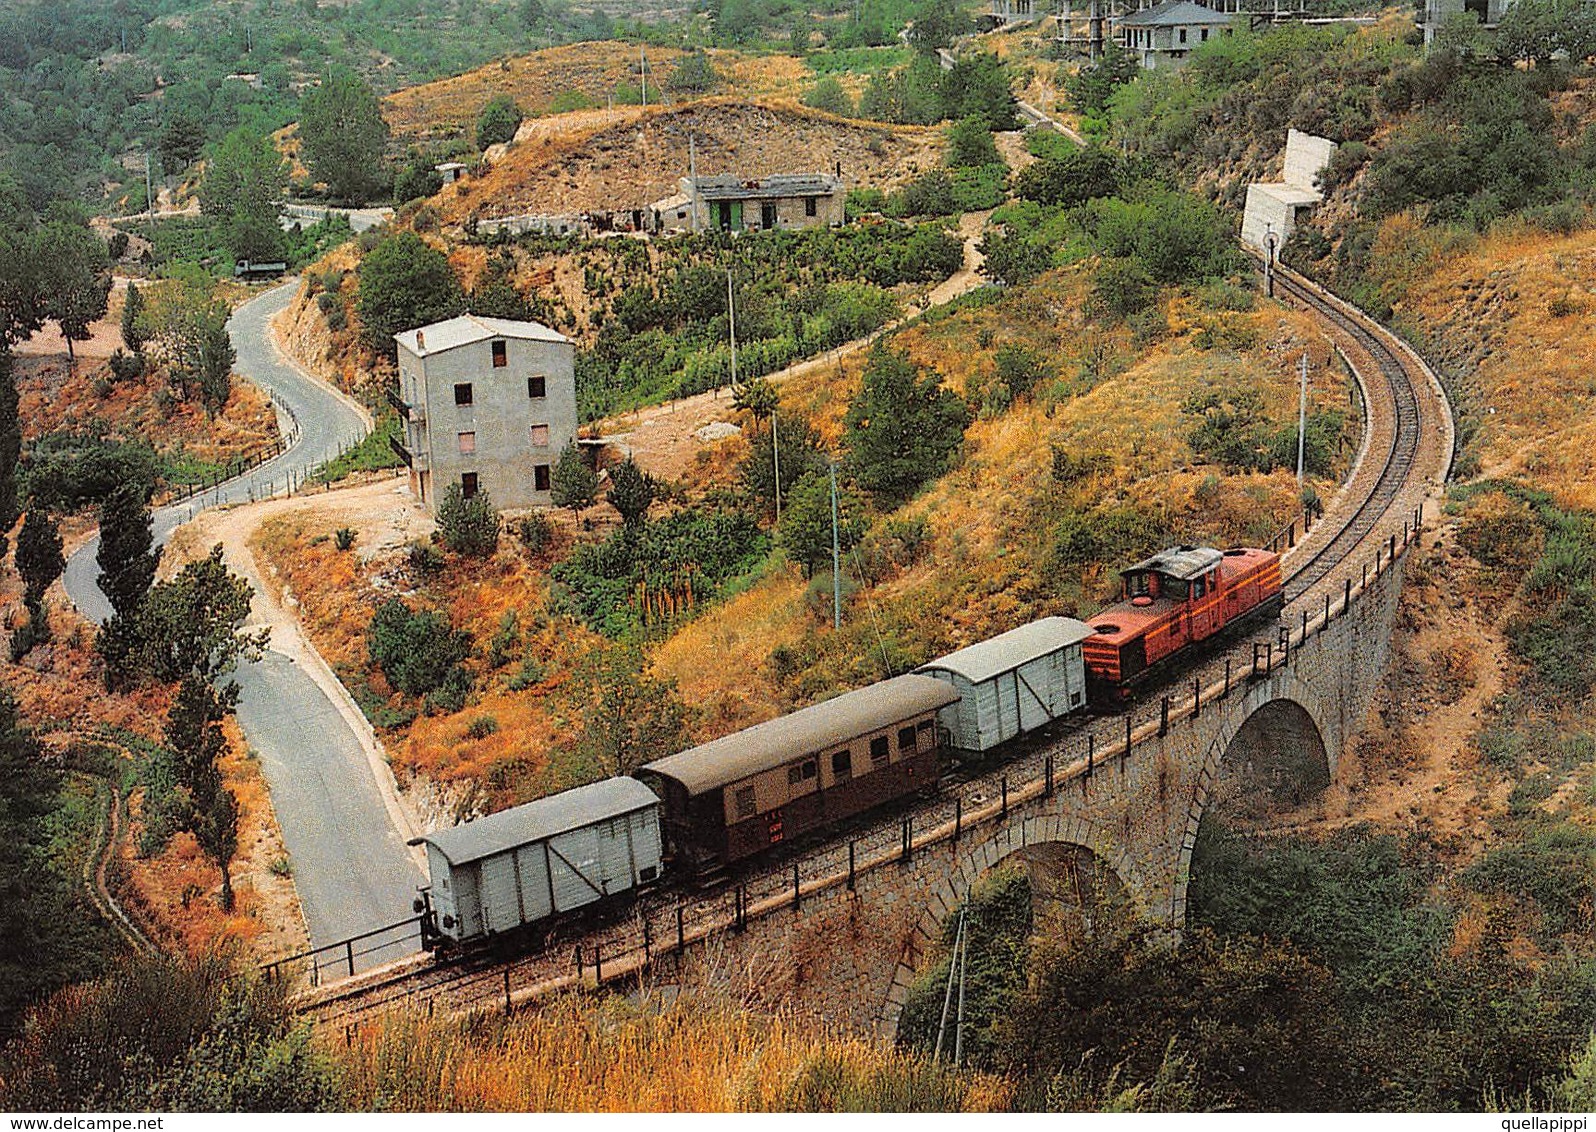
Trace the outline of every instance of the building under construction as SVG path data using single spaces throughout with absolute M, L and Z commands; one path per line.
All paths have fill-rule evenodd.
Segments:
M 1335 22 L 1337 17 L 1322 17 L 1317 10 L 1322 0 L 1208 0 L 1204 5 L 1184 0 L 1054 0 L 1053 18 L 1057 26 L 1057 37 L 1066 51 L 1091 61 L 1099 59 L 1110 42 L 1136 54 L 1143 67 L 1151 69 L 1182 64 L 1191 49 L 1234 28 L 1257 28 L 1271 24 L 1295 22 Z M 1009 3 L 1013 0 L 994 0 L 994 16 L 999 3 Z

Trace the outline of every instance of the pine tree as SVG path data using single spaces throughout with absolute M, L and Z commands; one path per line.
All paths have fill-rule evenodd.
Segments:
M 946 470 L 961 442 L 970 417 L 967 408 L 953 392 L 942 387 L 940 375 L 933 369 L 922 379 L 907 356 L 877 344 L 871 351 L 860 392 L 850 404 L 845 420 L 848 467 L 861 486 L 890 505 L 905 502 L 924 482 Z
M 228 748 L 221 722 L 236 706 L 237 685 L 229 682 L 221 692 L 192 672 L 184 678 L 168 715 L 165 742 L 173 756 L 178 788 L 187 794 L 183 824 L 222 873 L 221 906 L 230 911 L 234 903 L 229 867 L 237 849 L 238 809 L 236 798 L 225 788 L 217 760 Z
M 653 477 L 639 469 L 634 460 L 629 458 L 611 471 L 611 484 L 608 495 L 609 501 L 620 514 L 627 529 L 632 530 L 640 526 L 646 519 L 648 511 L 657 498 L 658 484 Z
M 65 568 L 61 540 L 55 525 L 43 508 L 30 507 L 18 537 L 15 560 L 17 569 L 24 583 L 24 604 L 28 614 L 28 621 L 13 632 L 10 652 L 13 663 L 19 660 L 37 644 L 49 640 L 50 632 L 44 594 Z
M 0 553 L 4 553 L 7 535 L 14 526 L 19 516 L 16 481 L 16 470 L 20 459 L 21 437 L 18 396 L 13 375 L 11 353 L 0 347 Z
M 140 321 L 145 305 L 143 293 L 131 282 L 127 287 L 121 319 L 121 333 L 124 343 L 128 350 L 136 354 L 142 354 L 147 338 L 145 330 Z
M 100 516 L 100 543 L 95 561 L 100 566 L 99 586 L 118 615 L 133 617 L 142 605 L 152 584 L 161 554 L 160 548 L 154 545 L 152 518 L 140 486 L 125 482 L 110 493 L 102 505 Z
M 568 507 L 579 516 L 581 511 L 595 502 L 597 489 L 597 475 L 582 457 L 574 443 L 568 443 L 562 452 L 551 475 L 551 499 L 555 506 Z

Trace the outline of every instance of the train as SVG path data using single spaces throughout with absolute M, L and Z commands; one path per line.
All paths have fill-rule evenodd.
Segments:
M 603 913 L 670 879 L 705 885 L 780 845 L 937 788 L 945 759 L 981 759 L 1059 719 L 1099 706 L 1117 707 L 1143 683 L 1234 628 L 1279 611 L 1284 596 L 1279 556 L 1265 549 L 1176 546 L 1121 570 L 1122 600 L 1087 620 L 1045 617 L 926 663 L 920 668 L 642 765 L 633 775 L 609 778 L 416 838 L 409 844 L 425 848 L 430 882 L 415 901 L 426 948 L 445 952 L 528 935 L 542 939 L 561 924 Z

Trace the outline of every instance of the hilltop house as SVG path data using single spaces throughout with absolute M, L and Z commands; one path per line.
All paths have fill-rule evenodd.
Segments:
M 1134 54 L 1144 69 L 1182 67 L 1193 48 L 1213 38 L 1230 33 L 1233 16 L 1187 0 L 1166 0 L 1154 7 L 1120 17 L 1115 22 L 1115 30 L 1122 47 Z
M 804 228 L 825 225 L 841 225 L 845 219 L 845 188 L 840 175 L 816 174 L 777 174 L 755 179 L 743 179 L 731 174 L 681 178 L 677 195 L 652 203 L 650 210 L 654 231 L 689 230 L 751 231 Z
M 439 496 L 448 484 L 457 483 L 468 498 L 486 490 L 497 508 L 513 509 L 550 504 L 551 471 L 563 447 L 574 440 L 577 424 L 573 342 L 538 322 L 493 319 L 469 314 L 398 334 L 399 394 L 391 399 L 403 419 L 403 442 L 394 442 L 395 450 L 410 468 L 410 488 L 435 515 Z

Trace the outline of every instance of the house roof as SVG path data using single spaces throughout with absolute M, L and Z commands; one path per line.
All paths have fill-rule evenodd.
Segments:
M 1230 14 L 1216 11 L 1188 0 L 1166 0 L 1154 7 L 1120 18 L 1118 22 L 1120 26 L 1149 27 L 1187 25 L 1227 25 L 1233 20 Z
M 436 831 L 410 841 L 410 845 L 430 844 L 456 867 L 599 822 L 659 805 L 659 799 L 647 786 L 632 777 L 617 777 L 566 791 L 449 828 Z
M 687 184 L 695 188 L 699 196 L 706 200 L 730 200 L 784 197 L 827 196 L 842 191 L 842 182 L 838 178 L 822 173 L 807 174 L 774 174 L 761 178 L 744 180 L 731 174 L 725 174 L 685 179 Z
M 947 706 L 961 698 L 950 684 L 929 676 L 910 674 L 883 681 L 650 763 L 641 770 L 674 779 L 695 795 L 751 776 L 890 727 L 912 717 Z
M 979 683 L 1080 642 L 1091 636 L 1094 631 L 1082 621 L 1063 617 L 1046 617 L 959 650 L 921 666 L 916 672 L 943 670 L 962 676 L 972 683 Z
M 1217 549 L 1187 545 L 1167 549 L 1121 571 L 1122 576 L 1134 573 L 1153 571 L 1178 579 L 1190 580 L 1205 574 L 1219 564 L 1224 555 Z
M 492 338 L 513 338 L 554 343 L 570 343 L 569 339 L 539 322 L 510 320 L 467 314 L 393 335 L 396 341 L 415 356 L 424 357 Z

